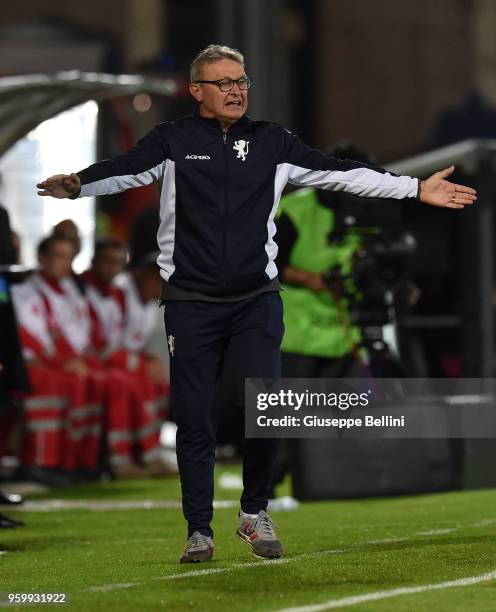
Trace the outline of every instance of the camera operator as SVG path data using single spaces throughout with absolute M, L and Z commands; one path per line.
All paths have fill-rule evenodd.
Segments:
M 283 197 L 280 204 L 277 231 L 279 249 L 278 264 L 286 290 L 282 294 L 285 311 L 285 334 L 282 345 L 283 376 L 288 378 L 297 377 L 315 378 L 362 377 L 364 368 L 357 346 L 361 340 L 361 331 L 352 321 L 345 293 L 353 295 L 356 291 L 351 280 L 353 258 L 361 243 L 361 239 L 357 234 L 345 233 L 335 241 L 331 239 L 335 228 L 334 204 L 339 196 L 329 191 L 312 189 L 300 189 Z M 333 156 L 369 163 L 374 163 L 367 154 L 350 145 L 341 145 L 328 152 Z M 331 287 L 329 276 L 331 272 L 335 279 Z
M 409 362 L 412 341 L 399 342 L 396 323 L 398 315 L 418 302 L 420 291 L 410 281 L 410 263 L 416 248 L 415 238 L 405 230 L 401 212 L 394 201 L 363 200 L 323 190 L 301 189 L 284 197 L 280 203 L 277 235 L 279 246 L 278 260 L 286 290 L 283 294 L 286 330 L 283 345 L 283 377 L 321 378 L 405 376 L 408 372 L 421 371 L 420 364 L 404 366 L 400 362 L 400 349 Z M 377 162 L 368 154 L 350 143 L 341 143 L 329 150 L 329 154 L 340 159 L 348 159 L 372 165 Z

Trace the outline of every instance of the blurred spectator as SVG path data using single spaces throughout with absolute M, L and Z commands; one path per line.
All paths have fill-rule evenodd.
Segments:
M 75 273 L 72 267 L 72 263 L 81 250 L 81 239 L 78 227 L 72 219 L 65 219 L 54 226 L 52 232 L 53 236 L 64 238 L 71 242 L 73 249 L 73 253 L 70 272 L 73 280 L 75 284 L 82 294 L 84 290 L 80 277 Z
M 360 244 L 360 238 L 355 234 L 346 234 L 337 240 L 331 240 L 330 236 L 335 227 L 335 216 L 333 208 L 341 195 L 326 190 L 300 189 L 282 198 L 280 203 L 277 230 L 279 249 L 277 261 L 286 290 L 282 294 L 284 304 L 286 329 L 282 344 L 283 377 L 343 377 L 353 373 L 359 378 L 360 372 L 358 367 L 360 360 L 356 348 L 361 339 L 360 329 L 351 321 L 347 300 L 326 282 L 325 275 L 333 269 L 342 279 L 351 274 L 352 260 Z M 336 148 L 328 150 L 330 154 L 342 159 L 346 158 L 370 164 L 374 162 L 368 154 L 351 145 L 340 145 Z
M 155 280 L 159 270 L 154 262 L 152 267 L 147 262 L 130 273 L 122 275 L 120 280 L 124 289 L 114 284 L 114 280 L 123 269 L 126 259 L 126 250 L 120 242 L 106 241 L 96 245 L 91 269 L 83 275 L 92 321 L 92 344 L 109 371 L 118 372 L 121 379 L 120 393 L 121 405 L 109 405 L 106 415 L 108 451 L 110 463 L 115 474 L 122 477 L 166 473 L 171 471 L 171 466 L 164 460 L 159 441 L 161 425 L 164 417 L 168 393 L 165 374 L 160 360 L 144 351 L 145 343 L 153 329 L 157 307 L 156 302 L 160 288 L 160 281 Z M 139 465 L 145 469 L 140 471 Z M 172 470 L 175 474 L 175 465 Z
M 22 476 L 54 486 L 68 483 L 66 473 L 76 470 L 91 471 L 97 469 L 102 431 L 102 416 L 104 392 L 104 381 L 99 374 L 97 360 L 90 355 L 90 319 L 87 305 L 71 278 L 71 264 L 74 253 L 73 242 L 61 236 L 52 236 L 42 240 L 38 248 L 40 270 L 34 273 L 24 282 L 14 287 L 13 294 L 25 357 L 28 364 L 32 390 L 24 399 L 25 437 L 22 455 Z
M 14 245 L 12 239 L 12 231 L 10 225 L 8 213 L 4 207 L 0 205 L 0 264 L 3 265 L 11 264 L 15 263 L 16 258 Z
M 152 251 L 158 250 L 157 235 L 160 223 L 159 206 L 150 206 L 137 215 L 133 222 L 131 231 L 130 244 L 131 265 L 133 266 L 137 264 Z
M 21 263 L 21 239 L 18 233 L 12 230 L 11 233 L 11 239 L 14 253 L 14 257 L 12 263 L 17 265 Z
M 20 416 L 14 401 L 15 395 L 29 390 L 29 383 L 17 331 L 17 324 L 11 300 L 8 274 L 0 269 L 0 460 L 9 449 L 10 435 Z M 8 214 L 4 208 L 0 205 L 0 266 L 7 266 L 13 264 L 16 260 Z M 22 521 L 17 521 L 0 513 L 0 528 L 10 528 L 22 525 Z M 9 496 L 0 491 L 0 504 L 14 504 L 22 501 L 19 497 Z
M 52 233 L 53 236 L 65 238 L 71 242 L 73 246 L 74 252 L 73 258 L 77 256 L 81 250 L 81 240 L 78 228 L 76 224 L 70 219 L 65 219 L 54 226 Z
M 95 247 L 91 268 L 81 276 L 84 284 L 84 289 L 89 305 L 92 322 L 92 345 L 102 359 L 106 359 L 111 356 L 113 352 L 121 348 L 123 329 L 124 295 L 114 282 L 115 278 L 123 272 L 126 262 L 127 251 L 124 245 L 117 241 L 108 240 L 98 242 Z
M 480 93 L 473 90 L 465 99 L 462 104 L 458 107 L 451 108 L 442 113 L 434 130 L 432 141 L 434 147 L 444 146 L 472 138 L 496 138 L 496 109 L 490 106 Z
M 147 398 L 145 415 L 151 418 L 151 427 L 141 427 L 137 433 L 143 446 L 149 448 L 142 456 L 148 462 L 152 461 L 159 471 L 176 471 L 175 459 L 172 464 L 160 453 L 159 440 L 161 419 L 165 413 L 169 395 L 168 378 L 164 365 L 160 357 L 147 351 L 146 344 L 155 328 L 157 305 L 161 287 L 159 270 L 156 260 L 157 254 L 155 253 L 140 260 L 132 270 L 117 277 L 117 283 L 123 294 L 123 332 L 121 344 L 122 350 L 114 354 L 112 362 L 138 377 L 144 394 Z

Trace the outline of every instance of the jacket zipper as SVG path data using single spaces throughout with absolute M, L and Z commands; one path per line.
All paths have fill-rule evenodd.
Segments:
M 226 253 L 227 233 L 228 211 L 228 170 L 227 147 L 227 132 L 223 131 L 222 138 L 223 142 L 225 170 L 224 193 L 224 209 L 223 214 L 224 218 L 223 225 L 222 254 L 222 276 L 223 280 L 222 284 L 223 288 L 227 286 L 227 268 Z

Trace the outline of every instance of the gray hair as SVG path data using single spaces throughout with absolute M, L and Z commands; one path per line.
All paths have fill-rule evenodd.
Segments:
M 211 44 L 201 51 L 195 58 L 191 64 L 190 69 L 190 79 L 192 83 L 201 79 L 203 66 L 225 59 L 229 59 L 238 62 L 244 68 L 244 57 L 238 50 L 225 45 Z

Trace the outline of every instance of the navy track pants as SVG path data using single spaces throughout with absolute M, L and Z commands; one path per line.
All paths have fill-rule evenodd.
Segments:
M 229 348 L 231 357 L 236 360 L 236 373 L 240 385 L 244 383 L 244 378 L 277 378 L 281 376 L 280 346 L 284 332 L 282 300 L 277 292 L 268 292 L 249 299 L 233 302 L 166 301 L 164 314 L 170 358 L 171 399 L 174 417 L 178 428 L 176 441 L 183 502 L 183 512 L 188 525 L 188 537 L 195 531 L 212 536 L 211 522 L 213 514 L 214 472 L 217 416 L 215 412 L 215 395 L 225 352 Z M 278 439 L 246 439 L 243 466 L 243 492 L 241 498 L 241 506 L 244 512 L 255 514 L 266 509 L 271 485 L 272 471 L 278 448 Z

